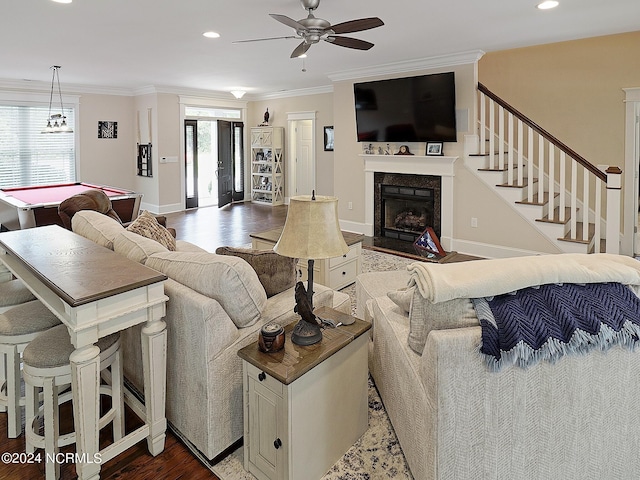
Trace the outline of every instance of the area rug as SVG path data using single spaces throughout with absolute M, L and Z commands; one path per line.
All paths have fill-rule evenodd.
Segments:
M 369 427 L 364 434 L 322 478 L 324 480 L 366 480 L 389 479 L 408 479 L 412 478 L 396 436 L 374 384 L 370 377 L 368 392 Z M 243 469 L 243 448 L 239 448 L 215 465 L 210 465 L 205 461 L 210 470 L 222 480 L 257 480 L 254 476 Z M 394 270 L 404 268 L 415 260 L 370 250 L 362 250 L 362 272 Z M 353 306 L 355 304 L 355 287 L 352 285 L 341 290 L 351 296 Z

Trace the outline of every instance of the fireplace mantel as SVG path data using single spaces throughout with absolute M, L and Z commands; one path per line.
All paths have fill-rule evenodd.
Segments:
M 453 233 L 453 178 L 455 174 L 454 165 L 458 157 L 440 156 L 394 155 L 370 155 L 360 154 L 364 161 L 365 181 L 365 235 L 374 236 L 374 173 L 378 172 L 441 176 L 441 200 L 442 204 L 441 219 L 441 234 L 440 243 L 446 251 L 451 249 Z

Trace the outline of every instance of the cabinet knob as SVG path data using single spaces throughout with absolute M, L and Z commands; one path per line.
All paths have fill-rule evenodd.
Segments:
M 279 449 L 282 445 L 282 443 L 280 439 L 278 438 L 274 441 L 274 445 L 275 449 Z
M 346 272 L 344 271 L 343 270 L 342 275 L 346 275 Z
M 266 378 L 266 374 L 264 372 L 260 372 L 258 376 L 259 381 L 263 382 Z

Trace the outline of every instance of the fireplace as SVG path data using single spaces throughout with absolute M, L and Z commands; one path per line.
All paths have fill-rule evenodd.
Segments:
M 439 239 L 443 249 L 447 251 L 453 250 L 454 189 L 455 163 L 458 157 L 452 156 L 433 156 L 429 157 L 416 155 L 406 156 L 396 156 L 363 154 L 365 177 L 365 222 L 363 233 L 371 238 L 372 246 L 387 250 L 415 254 L 416 252 L 412 242 L 383 237 L 381 229 L 381 185 L 388 185 L 433 189 L 433 220 L 431 225 Z M 353 225 L 354 231 L 358 231 L 358 225 Z
M 381 236 L 413 242 L 428 226 L 433 226 L 434 212 L 434 190 L 429 188 L 423 188 L 388 185 L 381 185 Z
M 375 172 L 374 177 L 375 203 L 374 226 L 374 236 L 390 238 L 412 243 L 427 227 L 432 227 L 438 236 L 440 236 L 441 200 L 441 177 L 426 175 L 413 175 Z

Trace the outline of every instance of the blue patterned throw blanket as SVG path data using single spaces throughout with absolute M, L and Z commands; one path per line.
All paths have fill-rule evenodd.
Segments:
M 605 350 L 616 344 L 633 349 L 640 338 L 640 300 L 629 287 L 618 283 L 591 283 L 587 284 L 551 284 L 527 288 L 511 293 L 492 297 L 472 299 L 482 328 L 482 343 L 480 351 L 484 353 L 487 363 L 492 370 L 497 371 L 507 365 L 516 365 L 525 368 L 544 360 L 552 362 L 569 353 L 586 353 L 594 349 Z

